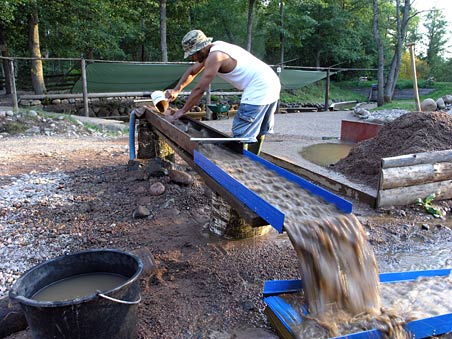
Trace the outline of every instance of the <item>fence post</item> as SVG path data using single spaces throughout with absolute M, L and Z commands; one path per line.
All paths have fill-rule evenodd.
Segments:
M 14 65 L 14 61 L 13 59 L 9 59 L 9 63 L 10 73 L 11 74 L 10 79 L 11 92 L 12 96 L 13 104 L 13 111 L 15 112 L 19 112 L 17 95 L 15 79 Z
M 86 63 L 85 59 L 81 59 L 82 80 L 82 82 L 83 100 L 84 104 L 84 113 L 86 117 L 89 117 L 88 95 L 87 87 L 86 70 Z
M 329 111 L 329 103 L 330 85 L 330 68 L 328 68 L 327 71 L 326 75 L 325 90 L 324 107 L 324 111 Z

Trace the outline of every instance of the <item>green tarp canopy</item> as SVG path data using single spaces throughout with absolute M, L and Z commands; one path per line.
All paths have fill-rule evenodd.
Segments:
M 93 63 L 86 66 L 86 72 L 88 93 L 130 92 L 136 92 L 162 90 L 175 87 L 174 86 L 189 66 L 188 64 L 165 64 L 113 63 Z M 326 77 L 326 72 L 318 71 L 309 71 L 289 69 L 283 69 L 281 76 L 282 89 L 297 89 L 322 79 Z M 211 84 L 211 91 L 234 90 L 233 86 L 223 80 L 217 76 Z M 82 93 L 82 79 L 80 78 L 75 84 L 72 90 L 73 93 Z M 184 90 L 190 90 L 196 82 L 196 80 Z

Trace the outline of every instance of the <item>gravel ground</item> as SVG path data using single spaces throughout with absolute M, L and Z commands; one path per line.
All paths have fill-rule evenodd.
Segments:
M 190 175 L 194 180 L 192 185 L 186 186 L 175 183 L 168 176 L 152 177 L 127 171 L 128 151 L 127 138 L 123 135 L 113 136 L 103 131 L 92 133 L 84 129 L 68 134 L 66 130 L 47 134 L 43 132 L 12 137 L 5 135 L 0 141 L 0 161 L 2 165 L 0 172 L 0 254 L 3 259 L 0 265 L 0 296 L 6 294 L 11 285 L 26 269 L 55 256 L 93 248 L 115 248 L 127 251 L 150 249 L 157 264 L 155 271 L 142 277 L 141 282 L 143 300 L 139 307 L 138 328 L 139 338 L 272 338 L 276 337 L 263 311 L 265 307 L 260 297 L 265 280 L 298 278 L 297 260 L 290 242 L 285 234 L 280 235 L 273 231 L 264 236 L 238 241 L 219 239 L 208 232 L 210 192 L 199 176 L 178 157 L 173 168 Z M 354 212 L 364 225 L 376 253 L 381 271 L 392 271 L 452 267 L 451 247 L 452 237 L 451 200 L 439 203 L 447 212 L 445 219 L 435 219 L 417 206 L 374 210 L 354 201 Z M 277 120 L 289 119 L 291 124 L 307 122 L 323 127 L 326 123 L 310 121 L 319 116 L 310 114 L 297 119 L 291 114 L 277 116 Z M 150 184 L 161 182 L 165 188 L 164 195 L 152 196 L 149 192 Z M 137 206 L 146 206 L 150 214 L 144 219 L 132 218 Z M 31 337 L 29 330 L 10 335 L 9 339 L 27 339 Z M 286 138 L 298 142 L 305 137 L 295 138 L 289 133 Z M 284 130 L 280 130 L 277 137 L 285 139 Z M 338 114 L 350 115 L 350 111 Z M 333 111 L 328 117 L 338 113 Z

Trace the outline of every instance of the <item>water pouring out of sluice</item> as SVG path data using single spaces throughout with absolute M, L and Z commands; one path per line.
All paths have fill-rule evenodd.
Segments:
M 319 187 L 308 183 L 296 176 L 247 152 L 239 154 L 220 148 L 207 148 L 202 145 L 199 149 L 203 156 L 195 154 L 195 161 L 216 178 L 221 178 L 225 188 L 230 186 L 238 197 L 244 197 L 243 202 L 257 213 L 279 231 L 285 230 L 299 258 L 300 274 L 302 279 L 300 299 L 296 304 L 303 306 L 298 315 L 293 312 L 285 312 L 281 298 L 277 302 L 277 311 L 270 314 L 269 319 L 284 319 L 290 325 L 301 323 L 302 327 L 285 329 L 281 332 L 296 330 L 291 336 L 281 336 L 285 338 L 328 338 L 342 333 L 342 324 L 353 325 L 354 329 L 377 326 L 383 335 L 379 338 L 407 338 L 407 333 L 403 327 L 405 320 L 398 317 L 397 313 L 381 309 L 378 270 L 376 259 L 362 224 L 351 212 L 351 204 Z M 271 298 L 278 294 L 273 291 Z M 298 317 L 304 321 L 295 321 Z

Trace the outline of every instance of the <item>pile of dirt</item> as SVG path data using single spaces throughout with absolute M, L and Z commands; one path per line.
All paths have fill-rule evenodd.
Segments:
M 391 122 L 383 126 L 379 133 L 376 137 L 361 142 L 352 148 L 348 156 L 340 160 L 334 167 L 335 170 L 343 174 L 353 181 L 371 186 L 376 188 L 378 185 L 381 162 L 381 158 L 424 152 L 452 149 L 452 116 L 446 113 L 440 112 L 412 112 L 402 116 Z

